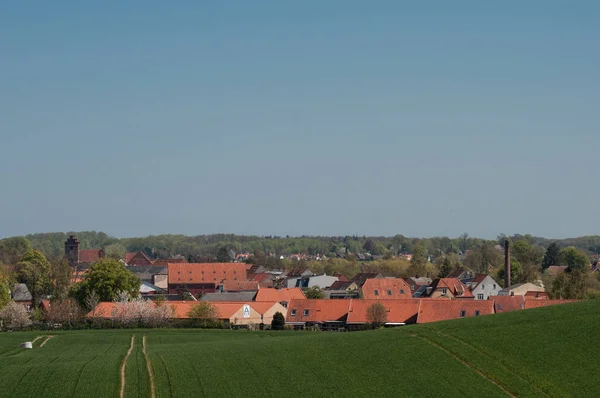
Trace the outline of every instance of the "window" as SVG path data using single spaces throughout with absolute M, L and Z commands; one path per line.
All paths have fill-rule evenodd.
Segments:
M 482 284 L 481 287 L 483 290 L 485 288 L 484 284 Z
M 402 288 L 400 291 L 401 296 L 402 295 L 406 293 L 405 292 Z
M 390 296 L 392 295 L 392 291 L 391 290 L 387 290 L 387 295 Z
M 495 291 L 496 288 L 496 284 L 493 284 L 493 288 Z
M 311 310 L 305 309 L 303 312 L 303 316 L 307 316 L 309 315 L 309 311 Z
M 295 316 L 296 314 L 296 309 L 292 309 L 290 313 L 291 316 Z
M 447 294 L 447 288 L 442 288 L 442 294 L 445 295 Z
M 379 295 L 379 293 L 377 289 L 374 290 L 374 295 L 377 296 Z
M 502 310 L 502 305 L 500 304 L 496 304 L 498 310 Z
M 465 310 L 461 310 L 460 313 L 460 317 L 464 317 L 466 316 L 466 312 Z
M 478 294 L 477 297 L 478 300 L 482 300 L 484 299 L 484 295 L 482 294 Z
M 475 311 L 475 316 L 479 316 L 480 315 L 480 311 L 478 310 Z

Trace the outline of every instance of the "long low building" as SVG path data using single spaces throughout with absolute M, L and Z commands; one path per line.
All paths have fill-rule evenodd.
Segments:
M 246 302 L 219 302 L 210 302 L 217 312 L 217 318 L 233 327 L 240 326 L 257 326 L 262 323 L 269 328 L 275 314 L 279 312 L 286 316 L 287 314 L 287 309 L 277 302 L 254 302 L 250 301 Z M 88 314 L 88 318 L 115 319 L 120 309 L 130 303 L 102 302 L 93 310 Z M 169 307 L 172 311 L 171 319 L 190 319 L 189 314 L 193 307 L 201 303 L 197 301 L 171 301 L 161 304 Z M 136 311 L 134 306 L 131 311 Z

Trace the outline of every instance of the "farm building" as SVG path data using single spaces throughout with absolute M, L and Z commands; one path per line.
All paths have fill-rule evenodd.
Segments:
M 202 294 L 216 291 L 218 286 L 227 280 L 238 281 L 246 281 L 246 264 L 240 263 L 170 263 L 168 266 L 168 289 L 171 294 L 175 293 L 179 290 L 185 290 L 196 296 Z
M 519 283 L 521 284 L 516 284 L 510 287 L 503 289 L 498 292 L 498 295 L 507 296 L 524 296 L 528 292 L 545 292 L 545 289 L 542 287 L 533 283 Z
M 491 296 L 489 299 L 494 302 L 495 312 L 496 313 L 508 312 L 525 309 L 525 300 L 524 296 Z
M 349 309 L 353 300 L 335 300 L 317 299 L 309 300 L 303 299 L 299 300 L 293 299 L 288 303 L 288 313 L 286 319 L 286 324 L 302 329 L 308 326 L 315 326 L 325 330 L 334 330 L 345 327 Z
M 254 300 L 258 302 L 264 301 L 271 302 L 277 302 L 281 303 L 284 307 L 288 307 L 288 303 L 292 300 L 307 300 L 304 294 L 300 288 L 285 288 L 281 289 L 267 288 L 259 289 Z
M 384 326 L 398 326 L 408 324 L 413 324 L 417 322 L 417 316 L 419 309 L 420 299 L 402 298 L 403 299 L 369 300 L 353 300 L 348 313 L 347 320 L 348 330 L 356 329 L 363 325 L 371 322 L 368 316 L 368 308 L 374 304 L 378 303 L 384 306 L 386 310 L 386 314 L 384 322 Z
M 422 299 L 420 305 L 417 319 L 417 323 L 426 323 L 477 316 L 489 315 L 494 313 L 494 302 L 490 300 L 459 300 L 437 299 Z
M 371 278 L 366 280 L 362 287 L 363 298 L 366 299 L 380 300 L 385 299 L 411 299 L 412 295 L 409 286 L 403 278 Z

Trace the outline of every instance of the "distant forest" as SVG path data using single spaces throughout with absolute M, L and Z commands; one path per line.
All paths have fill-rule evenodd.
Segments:
M 561 247 L 573 246 L 586 252 L 593 258 L 600 255 L 600 236 L 591 236 L 554 240 L 528 235 L 516 235 L 506 236 L 502 234 L 492 241 L 471 237 L 467 233 L 455 238 L 444 237 L 414 238 L 397 235 L 392 237 L 360 236 L 303 236 L 299 237 L 261 236 L 249 236 L 229 234 L 219 234 L 192 236 L 176 235 L 161 235 L 133 238 L 114 238 L 103 232 L 87 231 L 60 233 L 38 233 L 25 236 L 34 249 L 41 250 L 49 259 L 63 257 L 65 241 L 70 234 L 76 235 L 81 244 L 81 249 L 98 248 L 106 248 L 107 254 L 122 255 L 126 252 L 143 251 L 152 258 L 167 258 L 181 255 L 192 261 L 204 261 L 216 257 L 223 248 L 238 253 L 256 253 L 288 256 L 294 254 L 324 255 L 328 257 L 340 257 L 368 253 L 375 256 L 392 256 L 400 254 L 412 253 L 413 249 L 417 243 L 421 243 L 432 258 L 451 253 L 459 254 L 479 247 L 484 243 L 492 243 L 501 244 L 507 237 L 512 241 L 525 241 L 534 246 L 546 248 L 554 241 Z

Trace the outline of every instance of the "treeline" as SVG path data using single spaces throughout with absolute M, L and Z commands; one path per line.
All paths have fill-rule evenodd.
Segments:
M 25 237 L 31 244 L 33 248 L 42 252 L 50 259 L 62 257 L 64 253 L 64 242 L 70 234 L 76 235 L 81 244 L 81 249 L 105 248 L 108 254 L 120 255 L 125 252 L 143 251 L 152 258 L 165 258 L 181 255 L 192 260 L 215 258 L 222 247 L 237 253 L 253 253 L 258 252 L 276 256 L 296 254 L 304 254 L 343 258 L 352 255 L 368 253 L 375 256 L 392 256 L 405 253 L 412 253 L 417 243 L 422 244 L 433 259 L 444 254 L 453 253 L 461 254 L 479 247 L 484 243 L 502 244 L 506 237 L 514 242 L 523 241 L 545 250 L 554 241 L 561 248 L 572 246 L 584 251 L 593 256 L 600 256 L 600 236 L 591 236 L 554 240 L 528 235 L 499 235 L 496 240 L 487 240 L 471 237 L 467 233 L 455 238 L 444 237 L 412 238 L 399 235 L 391 237 L 343 236 L 303 236 L 299 237 L 261 236 L 249 236 L 229 234 L 219 234 L 194 236 L 176 235 L 159 235 L 135 238 L 118 238 L 112 237 L 103 232 L 88 231 L 61 233 L 46 233 L 32 234 Z

